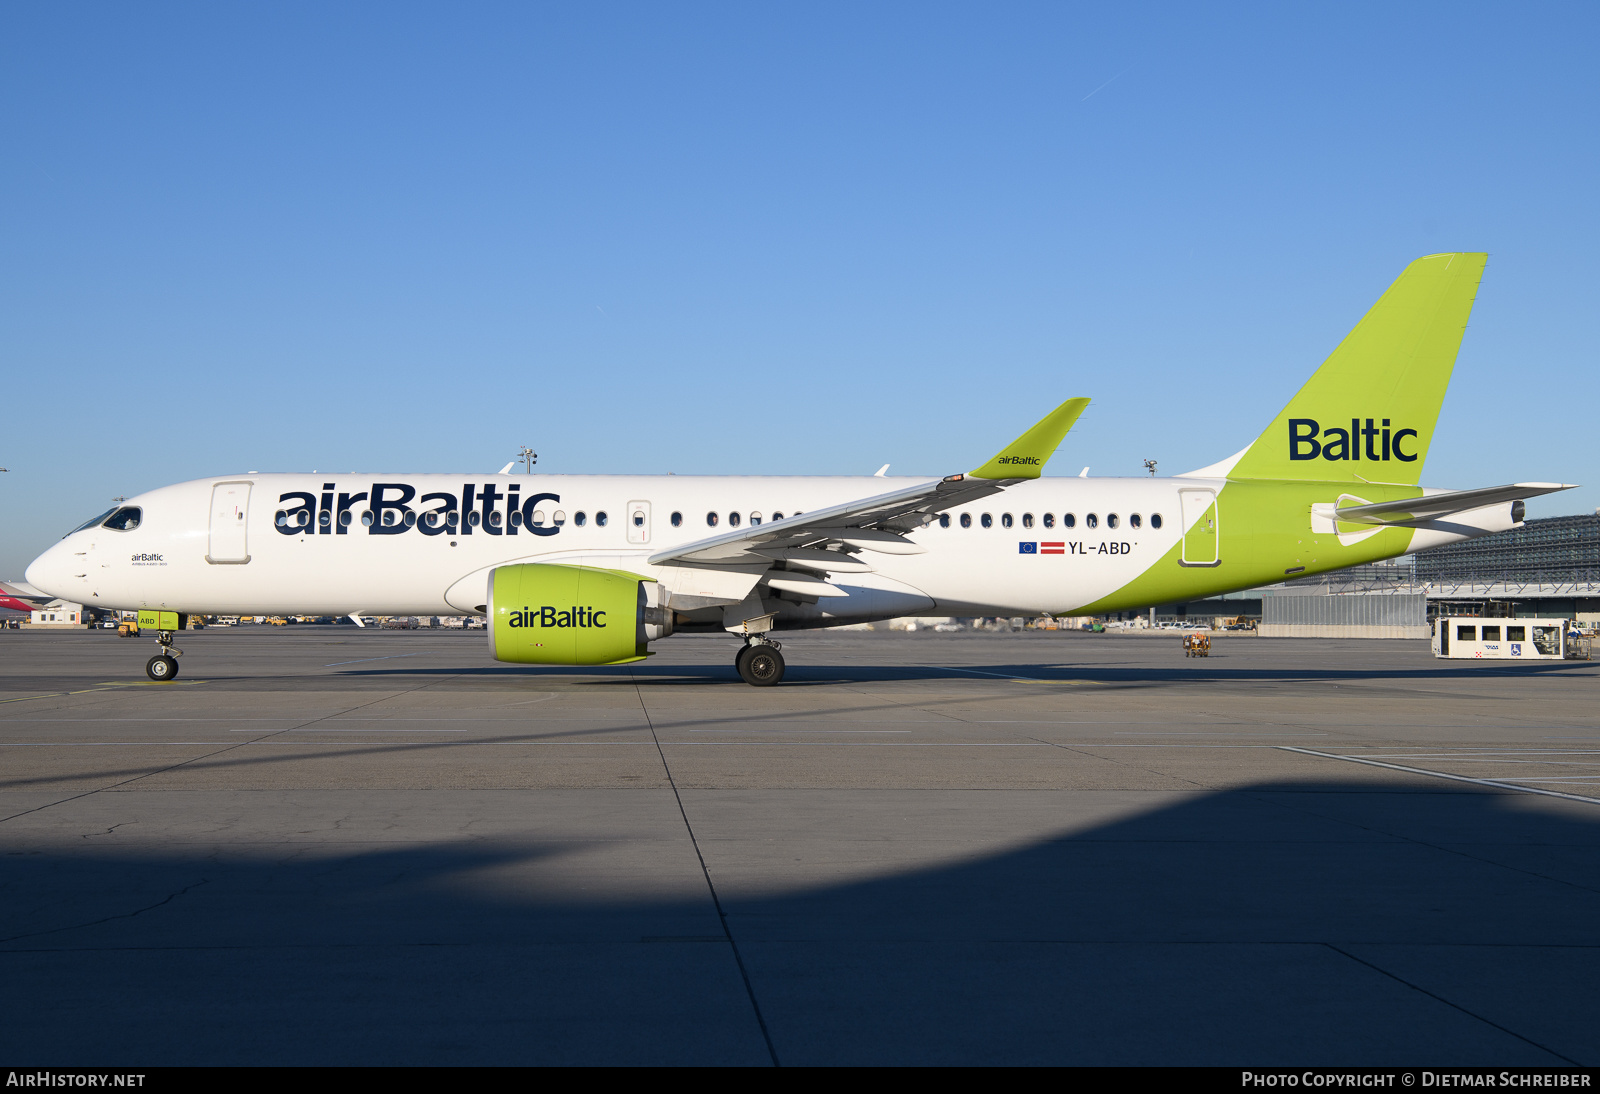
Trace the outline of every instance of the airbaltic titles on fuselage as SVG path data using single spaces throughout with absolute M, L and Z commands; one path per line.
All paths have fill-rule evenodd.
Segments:
M 415 486 L 401 482 L 376 482 L 368 491 L 338 492 L 334 483 L 322 483 L 320 496 L 307 490 L 281 493 L 274 528 L 283 535 L 349 533 L 358 504 L 367 503 L 359 519 L 370 535 L 399 535 L 414 529 L 427 536 L 446 534 L 466 536 L 479 532 L 490 535 L 517 535 L 521 530 L 540 537 L 558 534 L 560 525 L 534 521 L 540 502 L 560 502 L 559 494 L 540 492 L 520 498 L 521 484 L 512 483 L 503 490 L 493 483 L 464 483 L 459 494 L 438 490 L 418 496 Z
M 416 487 L 404 482 L 375 482 L 365 491 L 338 491 L 335 483 L 321 483 L 321 492 L 291 491 L 281 493 L 273 527 L 282 535 L 347 535 L 358 522 L 368 535 L 400 535 L 414 529 L 425 536 L 486 534 L 515 536 L 523 532 L 539 536 L 558 535 L 566 518 L 560 511 L 545 515 L 539 508 L 542 502 L 561 503 L 560 494 L 539 491 L 525 498 L 520 497 L 521 484 L 511 483 L 504 490 L 494 483 L 464 483 L 460 492 L 434 491 L 418 495 Z M 1130 555 L 1134 544 L 1126 541 L 1102 541 L 1097 544 L 1069 541 L 1044 543 L 1042 551 L 1030 543 L 1019 543 L 1020 554 Z

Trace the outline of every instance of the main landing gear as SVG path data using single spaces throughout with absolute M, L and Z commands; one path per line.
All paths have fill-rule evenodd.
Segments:
M 736 656 L 735 664 L 740 676 L 745 682 L 754 686 L 772 686 L 782 681 L 785 670 L 785 663 L 780 651 L 780 644 L 758 635 L 753 635 L 748 638 Z
M 146 669 L 147 674 L 153 681 L 164 682 L 176 679 L 179 671 L 178 657 L 184 652 L 172 645 L 172 632 L 164 631 L 159 633 L 157 640 L 161 650 L 159 654 L 153 657 L 147 662 Z

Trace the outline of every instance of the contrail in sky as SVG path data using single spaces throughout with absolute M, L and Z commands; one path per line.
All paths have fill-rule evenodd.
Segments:
M 1123 74 L 1119 73 L 1096 88 L 1083 98 L 1080 102 L 1084 102 L 1098 93 L 1117 79 Z

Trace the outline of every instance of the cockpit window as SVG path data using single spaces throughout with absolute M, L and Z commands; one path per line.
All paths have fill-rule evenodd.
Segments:
M 113 509 L 100 514 L 88 521 L 72 529 L 65 535 L 71 535 L 98 525 L 118 511 Z
M 140 507 L 129 507 L 119 508 L 101 525 L 106 528 L 121 531 L 130 531 L 136 529 L 140 524 L 142 513 Z

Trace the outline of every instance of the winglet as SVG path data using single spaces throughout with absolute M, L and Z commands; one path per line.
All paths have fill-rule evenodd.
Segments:
M 988 461 L 970 473 L 972 477 L 991 479 L 1031 479 L 1040 477 L 1043 468 L 1091 400 L 1080 397 L 1067 400 Z

